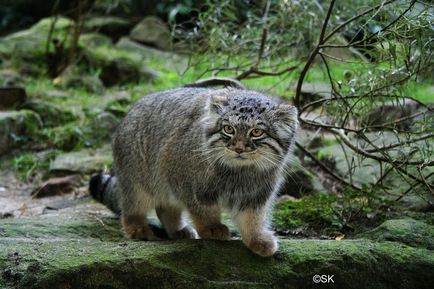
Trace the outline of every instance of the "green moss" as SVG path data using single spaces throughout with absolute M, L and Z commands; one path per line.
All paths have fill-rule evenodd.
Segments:
M 277 230 L 287 230 L 296 228 L 302 225 L 307 225 L 315 228 L 324 227 L 332 227 L 339 228 L 342 226 L 342 222 L 336 209 L 336 196 L 324 194 L 314 194 L 295 201 L 289 200 L 279 204 L 275 208 L 273 219 L 273 223 Z
M 39 136 L 42 142 L 48 143 L 50 146 L 69 151 L 81 145 L 79 145 L 83 140 L 83 128 L 76 122 L 66 125 L 53 128 L 49 128 L 42 130 Z
M 378 288 L 394 288 L 402 282 L 400 288 L 429 288 L 426 284 L 434 280 L 430 272 L 434 265 L 434 257 L 427 255 L 428 251 L 390 243 L 377 244 L 362 240 L 358 241 L 310 241 L 306 240 L 282 241 L 280 257 L 266 259 L 253 255 L 240 241 L 220 242 L 198 240 L 194 241 L 160 242 L 126 242 L 64 241 L 14 242 L 2 239 L 1 244 L 6 249 L 1 262 L 1 268 L 13 269 L 14 274 L 21 273 L 22 278 L 13 285 L 19 288 L 200 288 L 308 288 L 305 284 L 312 284 L 312 277 L 317 274 L 333 274 L 336 288 L 365 288 L 369 285 Z M 10 280 L 3 280 L 4 286 L 12 287 Z M 18 258 L 19 265 L 14 264 Z

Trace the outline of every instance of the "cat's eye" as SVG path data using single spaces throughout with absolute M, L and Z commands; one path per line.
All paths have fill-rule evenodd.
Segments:
M 256 129 L 258 128 L 254 129 L 253 129 L 250 134 L 251 134 L 252 137 L 261 137 L 264 133 L 265 132 L 261 129 Z
M 230 134 L 230 135 L 234 134 L 235 131 L 233 127 L 229 125 L 225 125 L 223 128 L 223 129 L 226 134 Z

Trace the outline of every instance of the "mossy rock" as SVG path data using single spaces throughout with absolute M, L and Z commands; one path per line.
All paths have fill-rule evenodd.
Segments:
M 112 161 L 112 157 L 111 150 L 110 146 L 105 146 L 101 148 L 96 150 L 90 149 L 84 149 L 80 151 L 67 153 L 58 155 L 50 165 L 50 171 L 56 174 L 62 174 L 68 172 L 83 173 L 87 174 L 96 172 L 101 170 L 111 165 Z
M 122 37 L 116 44 L 116 48 L 122 51 L 127 52 L 131 54 L 139 56 L 147 64 L 152 64 L 159 69 L 165 69 L 170 71 L 174 69 L 177 71 L 181 71 L 185 70 L 188 66 L 188 61 L 187 57 L 184 57 L 171 51 L 164 51 L 153 48 L 139 43 L 134 41 L 127 37 Z M 154 62 L 159 59 L 163 59 L 165 61 L 159 61 L 155 63 Z
M 89 49 L 85 49 L 85 56 L 91 67 L 95 69 L 101 69 L 101 72 L 99 76 L 105 86 L 111 86 L 121 84 L 145 82 L 149 82 L 153 80 L 158 76 L 158 72 L 151 70 L 145 66 L 142 56 L 136 53 L 127 51 L 112 47 L 104 46 L 99 46 Z
M 316 275 L 333 275 L 333 284 L 320 284 L 325 288 L 431 288 L 434 283 L 434 255 L 431 250 L 411 247 L 397 242 L 376 242 L 363 239 L 338 241 L 300 240 L 281 240 L 279 254 L 270 258 L 264 258 L 254 255 L 238 240 L 222 241 L 195 240 L 146 242 L 125 240 L 120 234 L 118 221 L 106 217 L 86 216 L 79 214 L 75 217 L 66 217 L 61 215 L 42 217 L 31 219 L 8 219 L 0 221 L 0 288 L 14 288 L 38 289 L 53 288 L 219 288 L 312 288 L 316 286 L 312 279 Z
M 26 110 L 22 110 L 20 111 L 10 111 L 0 112 L 0 154 L 4 153 L 30 140 L 29 138 L 33 135 L 39 130 L 42 125 L 39 115 L 32 111 Z
M 171 33 L 167 25 L 160 19 L 156 17 L 152 16 L 146 16 L 143 20 L 138 23 L 130 32 L 130 38 L 136 41 L 157 47 L 161 49 L 167 50 L 171 50 Z
M 37 23 L 28 29 L 17 32 L 0 39 L 0 53 L 6 55 L 23 56 L 28 57 L 32 55 L 43 56 L 45 52 L 46 43 L 49 35 L 52 24 L 55 18 L 52 17 L 42 19 Z M 64 17 L 56 17 L 55 24 L 53 27 L 52 38 L 56 38 L 63 39 L 68 32 L 70 28 L 74 23 L 72 20 Z
M 34 31 L 42 31 L 48 33 L 49 33 L 50 30 L 53 24 L 54 21 L 55 23 L 53 30 L 55 32 L 63 32 L 67 31 L 74 25 L 74 21 L 66 17 L 58 16 L 56 17 L 50 17 L 44 18 L 39 21 L 30 28 Z
M 410 246 L 427 248 L 434 251 L 434 226 L 425 223 L 420 221 L 409 218 L 405 219 L 400 219 L 388 220 L 376 228 L 368 232 L 361 234 L 361 236 L 367 238 L 378 241 L 392 241 L 406 244 Z
M 54 17 L 42 19 L 30 28 L 11 34 L 0 39 L 0 58 L 7 59 L 8 61 L 8 67 L 15 67 L 20 73 L 20 75 L 28 75 L 39 76 L 44 75 L 47 64 L 47 43 Z M 59 39 L 61 42 L 68 35 L 70 28 L 74 23 L 72 20 L 64 17 L 57 17 L 56 21 L 51 34 L 51 39 Z M 49 43 L 48 48 L 48 53 L 51 54 L 54 52 L 54 47 L 53 43 Z M 65 49 L 68 49 L 69 41 L 65 41 Z
M 108 47 L 113 46 L 112 41 L 110 38 L 104 35 L 97 33 L 87 33 L 80 35 L 79 41 L 79 45 L 84 48 L 92 48 L 101 46 L 105 46 Z
M 45 101 L 39 100 L 33 100 L 23 104 L 22 108 L 26 109 L 31 110 L 39 114 L 45 127 L 53 127 L 61 125 L 72 121 L 76 119 L 76 116 L 69 110 L 55 105 Z

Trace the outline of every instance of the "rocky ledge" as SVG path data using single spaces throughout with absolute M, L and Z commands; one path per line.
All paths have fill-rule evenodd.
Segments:
M 280 251 L 272 258 L 263 258 L 253 255 L 239 240 L 225 241 L 193 240 L 146 242 L 124 240 L 121 234 L 118 221 L 106 214 L 93 213 L 73 215 L 47 214 L 36 218 L 4 219 L 0 221 L 0 288 L 117 288 L 260 288 L 313 288 L 318 286 L 331 288 L 434 288 L 434 253 L 419 242 L 406 244 L 391 236 L 395 230 L 387 230 L 391 226 L 386 225 L 374 231 L 373 240 L 369 240 L 369 233 L 360 239 L 335 241 L 331 240 L 280 240 Z M 418 236 L 433 239 L 432 226 L 410 219 L 398 221 L 403 225 L 400 231 L 405 230 Z M 314 275 L 331 275 L 328 284 L 316 284 L 313 280 Z M 379 238 L 380 231 L 386 231 L 388 238 Z

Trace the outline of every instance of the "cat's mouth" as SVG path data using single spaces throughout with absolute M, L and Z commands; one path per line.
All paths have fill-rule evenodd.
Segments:
M 232 158 L 239 160 L 247 160 L 251 159 L 251 156 L 256 154 L 256 151 L 254 151 L 238 153 L 232 150 L 226 148 L 226 150 Z

